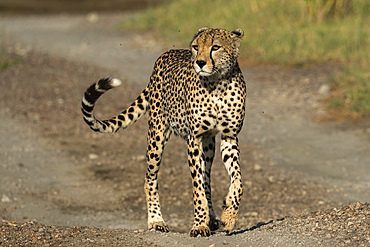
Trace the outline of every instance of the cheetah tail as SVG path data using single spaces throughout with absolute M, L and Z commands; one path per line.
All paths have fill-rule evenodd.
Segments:
M 106 120 L 100 120 L 96 119 L 93 112 L 95 104 L 99 97 L 107 91 L 113 88 L 117 87 L 121 85 L 121 81 L 119 79 L 105 78 L 106 79 L 101 79 L 97 82 L 91 85 L 86 91 L 82 100 L 82 111 L 84 120 L 89 126 L 93 130 L 98 132 L 107 133 L 114 133 L 121 128 L 125 128 L 137 121 L 141 116 L 145 114 L 147 110 L 149 105 L 148 98 L 149 93 L 146 87 L 143 91 L 137 98 L 130 106 L 130 107 L 122 112 L 118 115 L 110 119 Z

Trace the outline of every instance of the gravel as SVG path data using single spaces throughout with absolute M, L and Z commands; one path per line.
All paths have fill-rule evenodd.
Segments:
M 259 230 L 264 231 L 269 231 L 289 233 L 294 235 L 297 234 L 305 236 L 312 236 L 325 242 L 326 240 L 337 241 L 339 246 L 370 246 L 370 204 L 357 202 L 342 207 L 329 209 L 324 211 L 320 211 L 307 214 L 300 214 L 293 216 L 284 218 L 283 220 L 274 222 L 270 224 L 265 225 Z
M 105 229 L 90 227 L 72 227 L 48 226 L 32 221 L 24 223 L 19 223 L 12 221 L 0 220 L 0 245 L 7 246 L 171 246 L 175 244 L 179 246 L 248 246 L 265 246 L 269 244 L 273 246 L 295 245 L 306 246 L 370 246 L 370 204 L 353 203 L 343 207 L 285 218 L 258 225 L 253 228 L 234 232 L 229 235 L 221 232 L 215 233 L 210 237 L 193 239 L 184 234 L 176 233 L 160 233 L 139 229 Z

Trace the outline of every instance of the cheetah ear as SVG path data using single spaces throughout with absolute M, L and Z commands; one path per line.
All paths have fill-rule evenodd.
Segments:
M 204 27 L 200 28 L 197 32 L 194 37 L 196 37 L 201 33 L 209 29 L 208 27 Z
M 238 39 L 241 39 L 244 35 L 244 31 L 242 29 L 238 28 L 236 29 L 235 30 L 231 32 L 233 38 L 234 37 Z

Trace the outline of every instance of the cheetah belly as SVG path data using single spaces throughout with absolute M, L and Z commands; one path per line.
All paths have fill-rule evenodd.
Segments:
M 174 134 L 179 136 L 185 139 L 187 138 L 189 132 L 188 131 L 188 124 L 186 118 L 186 116 L 182 117 L 173 117 L 171 114 L 168 118 L 168 120 L 170 128 Z
M 165 104 L 164 103 L 165 108 L 164 110 L 166 114 L 167 122 L 169 126 L 169 127 L 174 134 L 186 139 L 188 135 L 188 123 L 186 114 L 185 105 L 182 98 L 180 97 L 173 97 L 169 96 L 165 101 L 169 103 Z

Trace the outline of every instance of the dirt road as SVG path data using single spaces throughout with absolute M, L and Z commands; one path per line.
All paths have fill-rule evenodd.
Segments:
M 146 229 L 146 217 L 143 186 L 145 168 L 146 123 L 143 119 L 128 130 L 109 136 L 92 133 L 83 123 L 79 109 L 82 93 L 89 84 L 101 77 L 112 76 L 124 79 L 124 85 L 101 99 L 97 108 L 100 117 L 109 117 L 128 106 L 146 84 L 154 62 L 161 52 L 174 46 L 170 40 L 165 44 L 157 44 L 151 36 L 117 31 L 116 24 L 127 17 L 118 14 L 99 15 L 59 15 L 36 17 L 4 17 L 0 19 L 0 26 L 5 49 L 20 60 L 21 64 L 0 73 L 1 93 L 0 167 L 1 189 L 0 218 L 22 222 L 36 220 L 47 225 L 78 226 L 84 225 L 107 228 Z M 288 230 L 291 226 L 298 225 L 297 220 L 279 229 L 277 220 L 285 216 L 326 209 L 356 201 L 370 202 L 370 165 L 369 125 L 317 122 L 316 118 L 324 113 L 319 102 L 325 95 L 325 88 L 329 80 L 340 68 L 328 65 L 298 68 L 252 67 L 242 69 L 249 85 L 247 121 L 240 136 L 244 181 L 247 188 L 241 209 L 239 232 L 231 237 L 219 232 L 208 239 L 189 239 L 186 235 L 173 233 L 163 235 L 140 230 L 116 232 L 125 236 L 122 241 L 132 241 L 139 235 L 143 245 L 154 243 L 160 246 L 171 246 L 175 243 L 186 245 L 207 246 L 232 245 L 293 246 L 302 241 L 305 246 L 330 245 L 341 239 L 334 235 L 323 240 L 312 234 L 305 235 L 303 228 L 295 234 Z M 190 229 L 192 218 L 191 185 L 186 164 L 186 146 L 181 140 L 173 138 L 167 147 L 160 177 L 160 187 L 165 217 L 173 231 L 186 232 Z M 222 182 L 213 185 L 218 214 L 227 190 L 228 180 L 218 154 L 213 172 L 214 180 Z M 259 227 L 254 231 L 246 231 L 274 219 L 274 227 Z M 33 222 L 28 227 L 45 229 Z M 86 235 L 90 228 L 78 231 Z

